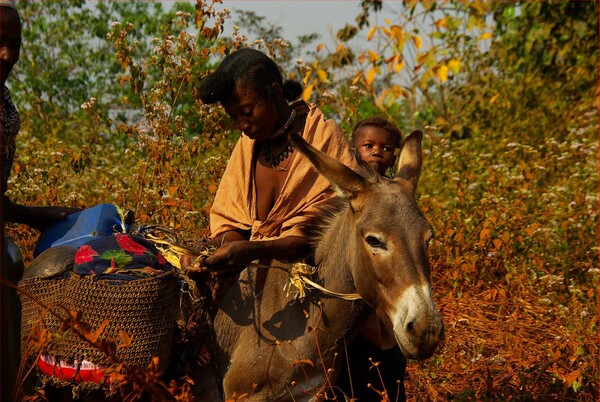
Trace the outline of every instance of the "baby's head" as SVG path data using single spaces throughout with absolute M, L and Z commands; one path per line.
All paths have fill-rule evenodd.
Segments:
M 380 175 L 384 175 L 389 168 L 393 166 L 396 160 L 395 150 L 400 147 L 402 136 L 400 131 L 394 124 L 383 118 L 379 117 L 372 117 L 360 121 L 354 128 L 352 136 L 352 143 L 357 160 L 367 163 L 373 167 Z

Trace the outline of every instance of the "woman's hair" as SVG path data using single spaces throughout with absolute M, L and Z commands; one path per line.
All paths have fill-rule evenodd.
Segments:
M 400 147 L 402 139 L 402 135 L 399 129 L 392 123 L 386 119 L 381 117 L 372 117 L 361 120 L 357 123 L 353 130 L 352 135 L 352 143 L 354 143 L 357 131 L 363 127 L 376 127 L 381 128 L 385 130 L 391 134 L 394 138 L 394 145 L 396 148 Z
M 290 80 L 283 80 L 280 70 L 274 61 L 265 54 L 257 50 L 249 48 L 242 48 L 228 55 L 214 72 L 208 75 L 201 80 L 199 88 L 200 99 L 207 104 L 222 102 L 229 98 L 233 92 L 236 83 L 240 83 L 255 91 L 261 96 L 267 97 L 271 96 L 272 85 L 276 83 L 282 86 L 285 98 L 289 101 L 297 99 L 302 93 L 302 86 L 298 81 Z

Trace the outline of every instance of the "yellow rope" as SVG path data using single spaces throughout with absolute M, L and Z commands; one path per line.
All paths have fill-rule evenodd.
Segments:
M 305 287 L 308 285 L 328 295 L 350 301 L 363 299 L 358 293 L 340 293 L 329 290 L 323 287 L 310 279 L 310 276 L 316 271 L 316 267 L 303 263 L 293 263 L 288 271 L 290 280 L 283 289 L 288 289 L 292 286 L 295 287 L 298 292 L 297 297 L 302 301 L 306 295 Z M 286 269 L 282 267 L 255 264 L 250 264 L 253 266 L 259 268 L 275 268 Z

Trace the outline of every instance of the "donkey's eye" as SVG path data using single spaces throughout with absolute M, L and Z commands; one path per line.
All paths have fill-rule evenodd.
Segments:
M 369 246 L 375 249 L 386 249 L 385 244 L 378 239 L 377 237 L 369 235 L 370 236 L 366 236 L 365 240 Z

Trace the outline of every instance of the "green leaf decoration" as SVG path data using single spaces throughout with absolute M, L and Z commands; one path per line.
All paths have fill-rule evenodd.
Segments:
M 102 253 L 100 257 L 105 260 L 114 260 L 115 266 L 123 268 L 132 263 L 133 258 L 123 250 L 109 250 L 103 253 Z

